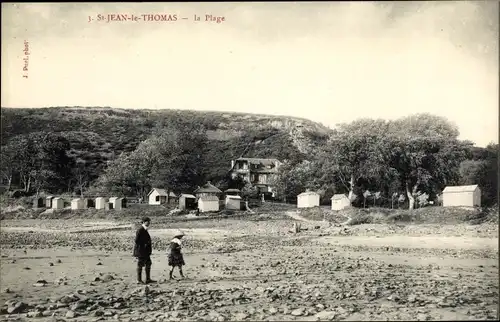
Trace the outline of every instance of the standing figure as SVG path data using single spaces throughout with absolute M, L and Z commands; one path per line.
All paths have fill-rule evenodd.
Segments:
M 181 278 L 184 278 L 182 268 L 185 264 L 182 252 L 181 251 L 181 241 L 184 236 L 183 232 L 179 230 L 171 241 L 170 246 L 170 251 L 168 257 L 168 264 L 171 268 L 169 274 L 169 279 L 173 279 L 173 272 L 175 267 L 178 267 Z
M 142 224 L 140 228 L 136 232 L 135 242 L 133 255 L 137 260 L 137 284 L 144 284 L 142 280 L 142 268 L 145 267 L 146 277 L 145 283 L 152 283 L 156 282 L 151 279 L 151 268 L 152 262 L 150 257 L 152 253 L 152 244 L 150 235 L 148 231 L 151 223 L 151 219 L 145 216 L 142 220 Z

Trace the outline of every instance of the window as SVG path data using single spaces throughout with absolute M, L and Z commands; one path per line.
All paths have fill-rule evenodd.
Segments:
M 160 200 L 160 196 L 156 196 L 156 201 L 159 202 Z

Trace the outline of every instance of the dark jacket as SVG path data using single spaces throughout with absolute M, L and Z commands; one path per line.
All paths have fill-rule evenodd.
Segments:
M 148 231 L 142 226 L 137 230 L 136 235 L 134 249 L 133 256 L 136 257 L 142 258 L 150 256 L 152 253 L 152 245 L 151 238 Z

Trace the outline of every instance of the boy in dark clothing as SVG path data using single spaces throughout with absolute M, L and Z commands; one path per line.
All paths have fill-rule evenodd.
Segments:
M 140 228 L 136 231 L 135 243 L 134 247 L 133 256 L 137 258 L 137 284 L 143 284 L 142 277 L 142 268 L 145 267 L 146 277 L 145 283 L 154 283 L 150 276 L 152 262 L 150 257 L 152 253 L 152 245 L 151 238 L 148 232 L 149 227 L 151 222 L 150 218 L 144 217 L 142 220 L 142 224 Z
M 171 268 L 169 274 L 169 279 L 173 279 L 173 272 L 175 267 L 178 267 L 181 278 L 184 278 L 182 268 L 185 264 L 181 250 L 181 241 L 185 233 L 178 231 L 173 239 L 170 244 L 170 252 L 168 256 L 168 264 Z

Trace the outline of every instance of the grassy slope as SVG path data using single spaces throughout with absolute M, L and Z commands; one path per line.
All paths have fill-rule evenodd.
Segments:
M 115 158 L 123 152 L 131 152 L 144 140 L 148 138 L 155 128 L 161 128 L 168 124 L 181 128 L 187 126 L 204 127 L 211 142 L 204 152 L 210 161 L 207 168 L 208 179 L 219 176 L 228 170 L 230 159 L 238 157 L 248 148 L 245 157 L 273 157 L 281 159 L 302 159 L 311 154 L 317 146 L 323 144 L 329 129 L 317 123 L 303 119 L 281 116 L 260 115 L 237 113 L 189 111 L 173 110 L 131 110 L 96 107 L 63 107 L 59 108 L 19 109 L 1 108 L 1 142 L 3 146 L 13 136 L 39 131 L 61 132 L 70 142 L 72 147 L 70 154 L 76 158 L 85 160 L 92 169 L 96 177 L 101 173 L 107 161 Z
M 370 208 L 351 208 L 338 211 L 333 211 L 322 208 L 315 208 L 302 210 L 300 215 L 310 220 L 323 220 L 324 218 L 328 221 L 338 223 L 346 222 L 350 218 L 349 225 L 395 223 L 432 224 L 455 224 L 460 223 L 479 224 L 485 222 L 498 223 L 498 207 L 479 209 L 469 209 L 458 207 L 452 207 L 448 208 L 440 207 L 426 207 L 411 211 L 404 209 Z

